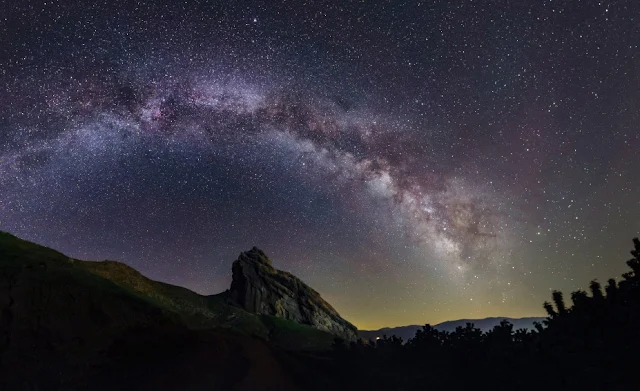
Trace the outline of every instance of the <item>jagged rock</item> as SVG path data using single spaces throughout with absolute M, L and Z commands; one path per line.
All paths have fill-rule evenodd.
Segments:
M 266 340 L 269 330 L 256 315 L 226 304 L 218 295 L 202 296 L 183 288 L 151 280 L 127 265 L 112 261 L 90 262 L 70 258 L 58 252 L 0 231 L 0 390 L 78 391 L 153 390 L 299 390 L 294 381 L 301 364 L 275 344 L 296 348 L 285 337 Z M 330 345 L 331 335 L 306 326 L 302 337 L 328 337 Z M 235 317 L 232 325 L 226 322 L 227 317 Z M 336 389 L 328 386 L 317 389 Z
M 270 259 L 259 249 L 254 247 L 249 251 L 242 253 L 232 266 L 232 281 L 230 292 L 232 299 L 241 307 L 251 313 L 271 315 L 311 326 L 331 333 L 347 340 L 357 340 L 357 328 L 340 316 L 334 308 L 321 297 L 319 293 L 291 274 L 274 268 Z

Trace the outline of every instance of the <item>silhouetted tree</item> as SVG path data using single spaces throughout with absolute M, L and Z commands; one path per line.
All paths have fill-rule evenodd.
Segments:
M 557 314 L 552 305 L 552 304 L 546 301 L 543 303 L 543 307 L 546 311 L 550 318 L 553 318 L 558 315 Z
M 592 294 L 592 298 L 597 299 L 595 300 L 600 300 L 604 299 L 604 296 L 601 289 L 601 285 L 596 281 L 598 280 L 592 280 L 590 283 L 590 290 Z
M 582 307 L 588 305 L 588 302 L 589 298 L 586 292 L 581 290 L 576 291 L 572 292 L 571 297 L 573 304 L 574 308 L 577 307 Z
M 564 301 L 562 292 L 560 291 L 556 290 L 552 291 L 552 298 L 556 306 L 558 314 L 559 315 L 561 316 L 566 314 L 566 309 Z
M 640 274 L 640 241 L 637 237 L 633 239 L 635 249 L 630 252 L 635 257 L 631 259 L 626 262 L 628 266 L 633 270 L 622 275 L 624 279 L 631 281 L 635 281 L 639 278 Z
M 608 283 L 605 289 L 606 290 L 607 298 L 612 299 L 614 299 L 616 295 L 618 288 L 616 281 L 612 278 L 608 280 Z
M 566 308 L 562 292 L 552 291 L 552 302 L 542 304 L 549 317 L 542 323 L 534 322 L 534 330 L 513 330 L 513 325 L 504 321 L 485 334 L 470 323 L 451 332 L 440 331 L 426 324 L 404 346 L 401 339 L 384 337 L 372 344 L 353 343 L 343 352 L 344 344 L 333 343 L 337 356 L 346 358 L 337 362 L 349 369 L 344 378 L 351 379 L 350 389 L 384 390 L 393 389 L 420 390 L 424 389 L 447 390 L 489 389 L 498 384 L 507 384 L 509 389 L 530 390 L 550 389 L 575 390 L 594 390 L 637 389 L 636 372 L 625 369 L 640 367 L 640 339 L 637 334 L 640 329 L 640 241 L 636 238 L 634 242 L 633 258 L 626 263 L 632 270 L 623 274 L 623 280 L 608 279 L 605 296 L 599 283 L 593 279 L 589 285 L 590 296 L 582 289 L 571 293 L 572 307 Z
M 542 333 L 544 329 L 544 327 L 541 323 L 537 322 L 534 322 L 533 324 L 535 329 L 538 333 Z

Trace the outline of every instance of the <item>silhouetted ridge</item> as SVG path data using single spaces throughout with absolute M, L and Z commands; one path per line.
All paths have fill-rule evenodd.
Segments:
M 229 294 L 200 295 L 185 288 L 149 279 L 128 265 L 113 261 L 84 261 L 71 258 L 59 252 L 0 231 L 0 390 L 36 389 L 41 390 L 123 390 L 136 389 L 173 390 L 214 389 L 229 389 L 229 384 L 242 383 L 246 389 L 292 389 L 289 368 L 292 359 L 287 352 L 329 350 L 335 335 L 311 326 L 265 314 L 250 313 L 230 303 Z M 254 248 L 244 254 L 242 264 L 276 272 L 262 251 Z M 288 278 L 285 272 L 278 278 Z

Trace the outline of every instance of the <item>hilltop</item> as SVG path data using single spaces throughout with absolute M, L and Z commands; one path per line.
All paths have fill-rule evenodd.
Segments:
M 153 368 L 170 367 L 167 372 L 195 371 L 198 383 L 206 379 L 207 385 L 243 384 L 265 388 L 295 389 L 294 374 L 300 366 L 300 354 L 327 351 L 336 336 L 355 338 L 356 329 L 341 317 L 313 290 L 294 276 L 271 267 L 270 271 L 288 290 L 286 312 L 271 311 L 266 307 L 258 311 L 248 308 L 234 289 L 217 295 L 203 296 L 182 287 L 151 280 L 126 264 L 114 261 L 85 261 L 72 258 L 51 249 L 0 231 L 0 379 L 12 379 L 8 387 L 38 387 L 42 389 L 55 389 L 63 384 L 94 384 L 95 379 L 101 379 L 107 389 L 110 383 L 123 390 L 122 384 L 145 388 L 150 382 L 164 390 L 171 382 L 161 376 L 152 381 L 144 376 Z M 294 302 L 301 304 L 299 309 L 307 316 L 291 317 Z M 260 250 L 255 249 L 238 257 L 246 268 L 247 257 Z M 319 319 L 335 321 L 345 333 L 328 323 L 314 322 Z M 233 288 L 239 286 L 238 276 L 234 276 Z M 279 288 L 262 285 L 262 291 Z M 265 260 L 271 261 L 260 251 Z

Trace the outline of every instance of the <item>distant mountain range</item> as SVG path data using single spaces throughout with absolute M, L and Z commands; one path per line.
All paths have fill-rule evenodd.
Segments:
M 492 317 L 481 319 L 463 319 L 443 322 L 432 327 L 442 331 L 446 331 L 450 332 L 455 330 L 459 326 L 463 327 L 468 323 L 473 323 L 475 327 L 479 328 L 484 332 L 491 330 L 495 326 L 499 324 L 502 320 L 507 320 L 514 325 L 513 329 L 516 330 L 521 328 L 530 329 L 534 329 L 534 322 L 541 322 L 546 318 L 542 317 L 508 318 L 507 317 Z M 424 326 L 418 325 L 409 325 L 390 328 L 384 328 L 377 330 L 359 330 L 358 334 L 361 338 L 368 339 L 375 339 L 384 335 L 388 337 L 395 336 L 402 338 L 405 341 L 415 336 L 417 330 L 421 329 Z

